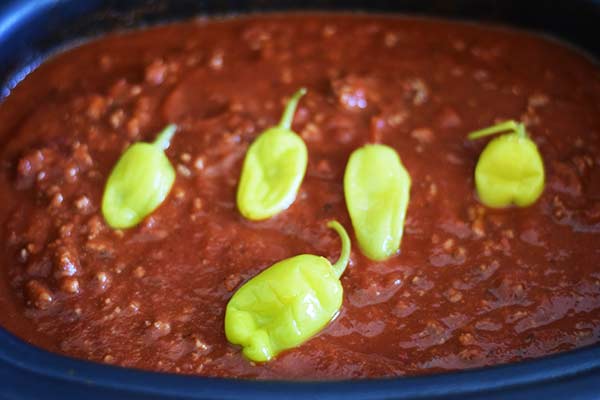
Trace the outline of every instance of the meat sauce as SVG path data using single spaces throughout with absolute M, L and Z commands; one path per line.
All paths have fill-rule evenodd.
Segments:
M 31 343 L 57 353 L 121 366 L 199 375 L 256 378 L 326 379 L 413 375 L 517 361 L 596 343 L 600 336 L 600 72 L 593 62 L 558 43 L 523 32 L 482 26 L 412 18 L 336 14 L 251 16 L 220 20 L 197 20 L 100 38 L 55 56 L 29 75 L 0 106 L 1 168 L 0 325 Z M 224 336 L 225 304 L 240 285 L 277 261 L 305 252 L 337 259 L 340 240 L 325 224 L 334 218 L 348 229 L 353 241 L 350 265 L 342 278 L 344 298 L 340 314 L 315 338 L 265 364 L 250 363 Z M 396 148 L 413 181 L 401 251 L 386 261 L 372 262 L 362 255 L 354 238 L 343 195 L 343 172 L 352 150 L 374 140 Z M 236 189 L 245 152 L 255 136 L 278 121 L 287 97 L 301 86 L 307 88 L 292 125 L 308 145 L 308 170 L 295 202 L 281 214 L 261 222 L 246 221 L 236 209 Z M 489 209 L 477 201 L 472 172 L 487 140 L 467 141 L 467 133 L 509 118 L 522 121 L 543 155 L 547 176 L 543 196 L 529 208 Z M 106 177 L 128 144 L 141 140 L 151 141 L 167 123 L 176 123 L 179 130 L 166 153 L 178 172 L 168 199 L 138 226 L 127 230 L 110 230 L 99 211 Z

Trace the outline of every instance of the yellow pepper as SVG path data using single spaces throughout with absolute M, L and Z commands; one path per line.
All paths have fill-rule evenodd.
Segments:
M 176 126 L 172 123 L 164 129 L 153 143 L 147 143 L 139 142 L 132 145 L 123 153 L 109 176 L 105 188 L 102 201 L 102 212 L 105 219 L 110 226 L 117 229 L 133 227 L 150 214 L 164 201 L 171 189 L 175 178 L 175 171 L 164 152 L 169 146 L 172 138 L 176 131 Z
M 475 178 L 477 193 L 482 203 L 490 207 L 504 207 L 514 204 L 520 207 L 525 207 L 534 203 L 540 196 L 544 189 L 545 173 L 542 158 L 535 143 L 528 136 L 524 125 L 511 120 L 469 134 L 469 139 L 476 139 L 490 135 L 505 132 L 510 132 L 494 139 L 489 142 L 481 154 L 477 163 L 475 171 Z
M 383 260 L 397 252 L 400 246 L 410 194 L 411 179 L 395 150 L 388 146 L 377 144 L 368 144 L 354 151 L 351 155 L 347 164 L 344 179 L 344 190 L 346 203 L 360 248 L 367 257 L 374 260 Z
M 340 279 L 349 261 L 350 249 L 350 240 L 342 225 L 336 221 L 332 221 L 327 225 L 341 235 L 342 249 L 338 261 L 333 265 L 324 257 L 306 254 L 300 255 L 278 262 L 251 279 L 238 289 L 227 305 L 225 317 L 225 331 L 227 339 L 232 343 L 241 345 L 245 356 L 252 361 L 266 362 L 284 350 L 297 347 L 324 328 L 337 314 L 342 303 L 343 291 Z
M 268 129 L 259 135 L 249 148 L 244 161 L 237 193 L 237 208 L 245 218 L 252 220 L 261 220 L 269 218 L 286 209 L 293 203 L 305 174 L 308 159 L 306 146 L 302 138 L 291 130 L 291 125 L 297 105 L 301 97 L 306 93 L 306 89 L 302 88 L 293 95 L 287 105 L 279 125 Z

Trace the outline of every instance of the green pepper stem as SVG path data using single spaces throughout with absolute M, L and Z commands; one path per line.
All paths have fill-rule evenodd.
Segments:
M 526 126 L 522 123 L 518 123 L 517 125 L 517 129 L 516 131 L 520 138 L 527 138 L 528 136 L 525 127 Z
M 333 221 L 328 222 L 327 226 L 335 231 L 339 234 L 342 244 L 341 252 L 338 260 L 333 264 L 333 268 L 338 278 L 340 278 L 347 266 L 349 261 L 351 244 L 349 237 L 346 231 L 342 225 L 338 221 L 333 220 Z
M 308 89 L 305 88 L 301 88 L 295 92 L 288 102 L 284 111 L 284 113 L 278 126 L 282 128 L 290 130 L 294 115 L 296 111 L 297 105 L 301 97 L 305 95 Z
M 168 124 L 158 135 L 153 144 L 154 145 L 162 149 L 162 150 L 166 150 L 170 145 L 171 140 L 176 132 L 177 128 L 176 124 Z
M 515 122 L 514 120 L 510 120 L 471 133 L 468 135 L 468 139 L 473 140 L 481 138 L 487 136 L 499 133 L 506 132 L 512 132 L 516 133 L 521 137 L 527 137 L 527 136 L 524 124 Z

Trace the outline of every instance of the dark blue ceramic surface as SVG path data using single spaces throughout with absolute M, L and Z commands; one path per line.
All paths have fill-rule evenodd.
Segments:
M 600 399 L 600 345 L 531 361 L 489 368 L 420 377 L 332 382 L 277 382 L 218 379 L 154 373 L 109 366 L 59 356 L 29 345 L 0 328 L 0 399 L 128 399 L 397 399 L 546 399 Z M 527 1 L 507 0 L 351 0 L 347 1 L 325 0 L 304 1 L 282 0 L 219 1 L 199 0 L 105 0 L 0 0 L 0 98 L 5 97 L 16 83 L 49 54 L 73 43 L 108 31 L 185 18 L 198 14 L 233 13 L 253 11 L 299 9 L 360 10 L 434 15 L 471 20 L 493 21 L 544 32 L 564 40 L 600 59 L 600 0 Z

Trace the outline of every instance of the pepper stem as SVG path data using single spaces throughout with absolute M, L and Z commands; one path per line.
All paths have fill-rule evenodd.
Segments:
M 348 265 L 350 255 L 351 243 L 348 235 L 346 231 L 342 225 L 338 221 L 333 220 L 333 221 L 328 222 L 327 226 L 335 231 L 339 234 L 342 244 L 341 252 L 338 260 L 333 265 L 333 269 L 339 279 L 343 273 Z
M 307 91 L 306 88 L 301 88 L 295 92 L 288 102 L 284 111 L 284 113 L 278 126 L 282 128 L 290 130 L 294 115 L 296 111 L 297 105 L 301 97 L 305 95 Z
M 506 132 L 512 132 L 516 133 L 521 137 L 527 137 L 527 136 L 524 124 L 515 122 L 514 120 L 510 120 L 471 133 L 468 135 L 468 139 L 472 140 L 499 133 Z
M 153 144 L 154 145 L 162 149 L 162 150 L 166 150 L 170 145 L 171 140 L 173 137 L 178 127 L 174 124 L 168 124 L 158 135 Z

